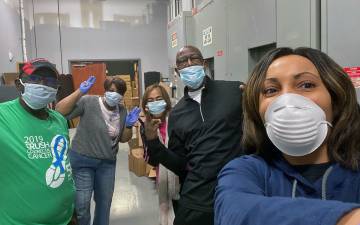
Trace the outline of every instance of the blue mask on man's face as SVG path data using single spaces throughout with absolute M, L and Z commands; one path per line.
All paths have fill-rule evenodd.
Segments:
M 105 100 L 107 104 L 111 107 L 113 107 L 119 104 L 122 99 L 122 95 L 118 94 L 120 93 L 114 92 L 105 92 Z
M 30 108 L 36 110 L 44 108 L 50 103 L 56 100 L 57 89 L 49 87 L 45 85 L 29 83 L 23 83 L 20 78 L 20 82 L 24 87 L 24 93 L 21 94 L 24 101 Z
M 188 87 L 192 89 L 196 89 L 200 87 L 202 84 L 205 76 L 204 67 L 199 65 L 195 65 L 197 66 L 192 66 L 184 68 L 179 71 L 182 82 Z
M 157 100 L 159 101 L 148 102 L 146 106 L 148 107 L 150 114 L 154 115 L 158 115 L 165 111 L 167 104 L 164 100 Z

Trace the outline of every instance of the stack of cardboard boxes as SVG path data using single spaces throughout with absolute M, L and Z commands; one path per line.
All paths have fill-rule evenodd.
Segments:
M 116 75 L 114 76 L 108 76 L 108 79 L 116 78 L 120 78 L 126 82 L 127 90 L 124 95 L 124 104 L 128 110 L 130 110 L 136 106 L 140 106 L 139 90 L 135 81 L 132 81 L 130 75 Z

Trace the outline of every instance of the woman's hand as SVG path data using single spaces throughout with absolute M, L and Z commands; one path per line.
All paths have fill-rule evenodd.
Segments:
M 147 140 L 152 140 L 158 138 L 158 132 L 159 126 L 161 122 L 161 120 L 159 119 L 153 119 L 149 113 L 148 112 L 144 112 L 146 113 L 145 128 L 145 135 Z
M 94 84 L 96 80 L 96 77 L 94 76 L 89 76 L 87 80 L 82 82 L 83 83 L 81 83 L 79 88 L 82 94 L 86 94 L 91 88 Z
M 125 125 L 127 128 L 131 128 L 138 120 L 141 110 L 140 108 L 136 107 L 134 107 L 128 114 L 126 118 Z

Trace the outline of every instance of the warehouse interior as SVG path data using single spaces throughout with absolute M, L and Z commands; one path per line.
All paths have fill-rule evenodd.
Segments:
M 126 83 L 127 91 L 124 95 L 124 104 L 129 112 L 136 106 L 141 107 L 141 98 L 149 85 L 160 81 L 164 83 L 173 103 L 178 102 L 184 95 L 184 85 L 176 71 L 176 54 L 186 45 L 196 46 L 201 52 L 207 64 L 205 73 L 214 80 L 237 81 L 246 82 L 249 75 L 259 61 L 268 51 L 281 47 L 310 47 L 326 53 L 348 73 L 355 87 L 358 102 L 360 103 L 360 0 L 354 0 L 229 0 L 0 0 L 0 88 L 0 103 L 14 99 L 20 96 L 14 82 L 21 72 L 24 62 L 37 58 L 45 58 L 54 65 L 61 75 L 63 88 L 58 92 L 58 102 L 73 93 L 89 75 L 94 75 L 98 81 L 88 94 L 102 96 L 105 92 L 103 82 L 110 78 L 122 78 Z M 144 150 L 137 155 L 136 151 L 144 147 L 140 135 L 140 124 L 133 127 L 133 137 L 130 142 L 120 144 L 117 156 L 115 187 L 110 214 L 110 225 L 159 225 L 159 204 L 156 182 L 156 170 L 143 159 Z M 80 120 L 78 118 L 67 121 L 72 139 Z M 96 206 L 92 201 L 91 214 Z

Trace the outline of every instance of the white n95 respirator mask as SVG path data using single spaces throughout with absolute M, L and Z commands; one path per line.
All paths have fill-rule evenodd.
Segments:
M 285 154 L 292 156 L 303 156 L 314 152 L 324 141 L 327 135 L 328 129 L 328 125 L 332 127 L 331 123 L 326 120 L 325 112 L 315 103 L 311 100 L 301 95 L 288 93 L 276 98 L 268 107 L 265 113 L 265 126 L 268 137 L 279 150 Z

